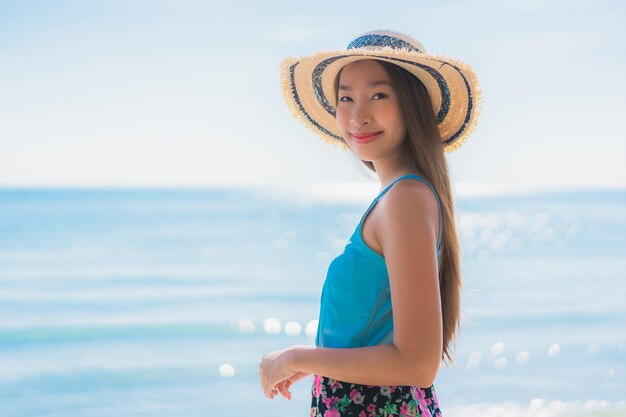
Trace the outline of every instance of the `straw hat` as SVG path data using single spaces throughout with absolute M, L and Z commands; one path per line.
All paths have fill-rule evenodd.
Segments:
M 444 152 L 450 152 L 460 147 L 467 139 L 476 126 L 481 106 L 481 98 L 478 80 L 471 66 L 460 60 L 439 55 L 428 55 L 422 44 L 408 35 L 388 30 L 376 30 L 359 35 L 349 43 L 346 50 L 328 51 L 321 51 L 306 57 L 287 57 L 280 65 L 280 75 L 282 92 L 288 107 L 296 118 L 300 120 L 325 142 L 347 149 L 348 145 L 343 139 L 337 125 L 334 102 L 334 81 L 337 74 L 345 65 L 359 60 L 370 59 L 384 60 L 402 67 L 417 77 L 425 86 L 430 96 L 444 147 Z

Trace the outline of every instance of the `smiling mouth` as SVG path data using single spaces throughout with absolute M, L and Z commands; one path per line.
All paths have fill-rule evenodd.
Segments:
M 364 135 L 356 135 L 352 134 L 352 136 L 357 143 L 366 143 L 371 141 L 375 139 L 381 132 L 377 132 L 375 133 Z

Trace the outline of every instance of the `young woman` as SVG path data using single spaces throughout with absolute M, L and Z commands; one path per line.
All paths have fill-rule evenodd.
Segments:
M 427 55 L 422 45 L 407 35 L 389 31 L 374 31 L 357 36 L 344 51 L 322 52 L 306 58 L 289 58 L 282 63 L 281 73 L 285 98 L 292 113 L 325 140 L 351 152 L 379 177 L 382 189 L 367 209 L 342 253 L 331 262 L 322 291 L 319 321 L 315 346 L 298 345 L 264 355 L 260 364 L 260 383 L 268 399 L 278 394 L 291 398 L 290 388 L 293 383 L 313 373 L 311 417 L 365 416 L 442 416 L 434 385 L 442 360 L 453 363 L 450 346 L 459 329 L 461 289 L 460 250 L 455 224 L 454 207 L 445 154 L 461 146 L 475 127 L 480 108 L 480 93 L 477 78 L 469 65 L 447 57 Z

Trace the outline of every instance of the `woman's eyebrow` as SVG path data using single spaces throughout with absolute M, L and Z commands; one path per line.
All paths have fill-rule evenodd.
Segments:
M 389 82 L 385 80 L 376 80 L 369 83 L 369 87 L 374 87 L 380 85 L 386 85 L 391 86 L 390 82 Z M 350 91 L 353 89 L 350 86 L 346 85 L 339 85 L 339 90 L 343 90 Z

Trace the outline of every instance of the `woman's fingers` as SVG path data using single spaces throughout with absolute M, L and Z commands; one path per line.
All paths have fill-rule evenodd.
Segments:
M 287 380 L 280 382 L 277 386 L 277 387 L 279 391 L 285 398 L 290 399 L 291 397 L 291 393 L 289 392 L 287 384 L 288 384 L 288 380 Z
M 312 374 L 309 373 L 301 372 L 299 371 L 279 383 L 272 388 L 267 396 L 272 399 L 280 393 L 281 395 L 290 400 L 293 394 L 288 390 L 294 383 Z
M 280 392 L 285 398 L 290 399 L 292 395 L 289 389 L 294 383 L 312 374 L 309 373 L 299 371 L 290 377 L 282 381 L 276 386 Z

